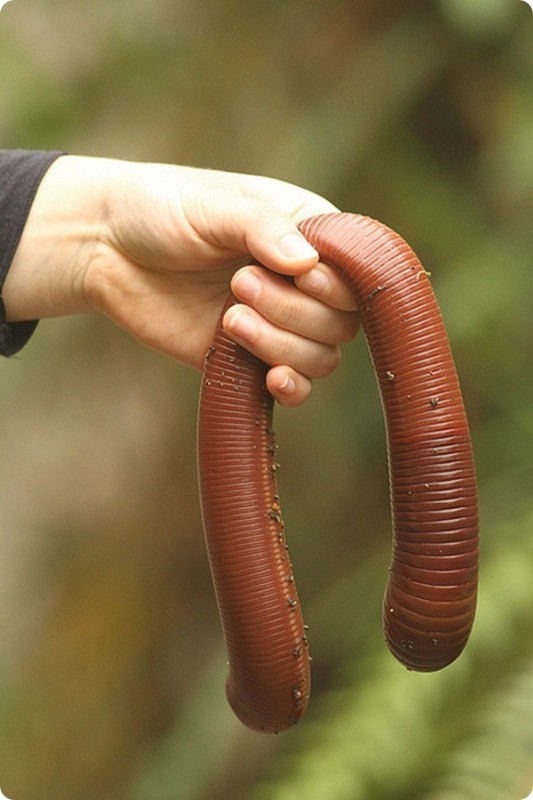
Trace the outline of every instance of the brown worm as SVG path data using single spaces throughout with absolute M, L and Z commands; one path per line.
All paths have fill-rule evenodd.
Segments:
M 477 588 L 478 524 L 476 479 L 468 426 L 457 376 L 441 315 L 425 269 L 401 236 L 375 220 L 354 214 L 340 213 L 308 218 L 299 227 L 323 260 L 335 269 L 353 290 L 377 377 L 387 431 L 393 537 L 392 561 L 383 604 L 384 635 L 391 652 L 409 669 L 428 671 L 440 669 L 455 660 L 464 648 L 474 621 Z M 297 722 L 307 706 L 310 689 L 308 644 L 286 543 L 276 483 L 276 448 L 272 426 L 272 399 L 265 387 L 266 365 L 227 338 L 219 324 L 206 360 L 199 409 L 198 442 L 200 489 L 206 541 L 229 660 L 228 699 L 237 716 L 251 729 L 277 732 Z

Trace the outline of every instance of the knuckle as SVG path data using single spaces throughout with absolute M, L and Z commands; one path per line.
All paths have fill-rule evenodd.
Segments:
M 279 298 L 275 311 L 278 325 L 289 331 L 298 331 L 301 324 L 302 310 L 300 304 L 292 297 L 285 296 Z
M 356 336 L 360 328 L 360 321 L 356 312 L 351 312 L 345 314 L 338 341 L 340 343 L 348 343 Z
M 341 357 L 341 352 L 339 346 L 330 346 L 325 348 L 319 365 L 318 365 L 316 377 L 326 377 L 332 374 L 339 365 Z

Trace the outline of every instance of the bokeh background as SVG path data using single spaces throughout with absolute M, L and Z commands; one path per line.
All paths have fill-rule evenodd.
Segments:
M 456 357 L 471 423 L 479 473 L 482 534 L 481 592 L 476 626 L 465 655 L 444 672 L 432 675 L 409 674 L 392 659 L 381 640 L 380 607 L 390 550 L 386 457 L 381 409 L 363 337 L 344 349 L 343 364 L 301 410 L 277 410 L 284 515 L 314 656 L 312 703 L 301 725 L 275 738 L 248 732 L 233 718 L 224 697 L 225 658 L 203 542 L 196 487 L 195 422 L 199 375 L 140 347 L 105 320 L 91 316 L 44 321 L 20 357 L 0 363 L 0 787 L 13 800 L 300 800 L 519 800 L 533 788 L 533 376 L 533 13 L 522 0 L 118 0 L 13 0 L 0 13 L 0 147 L 51 148 L 89 155 L 172 162 L 271 175 L 312 188 L 343 208 L 376 216 L 406 237 L 431 272 Z

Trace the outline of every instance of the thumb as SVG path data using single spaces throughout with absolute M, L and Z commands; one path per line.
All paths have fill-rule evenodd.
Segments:
M 249 254 L 268 268 L 283 274 L 298 275 L 308 271 L 318 262 L 318 253 L 299 231 L 296 223 L 289 214 L 270 203 L 236 194 L 232 194 L 216 189 L 204 194 L 201 200 L 202 206 L 200 218 L 204 220 L 205 230 L 199 230 L 200 226 L 195 226 L 209 243 L 230 251 L 240 256 Z

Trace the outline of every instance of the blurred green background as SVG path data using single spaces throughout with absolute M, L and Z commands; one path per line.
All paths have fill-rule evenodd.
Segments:
M 12 0 L 0 13 L 0 147 L 57 148 L 74 153 L 187 164 L 271 175 L 312 188 L 343 208 L 376 216 L 407 238 L 429 271 L 446 320 L 472 426 L 480 483 L 482 553 L 479 613 L 469 647 L 456 664 L 433 676 L 408 673 L 391 658 L 382 641 L 380 609 L 390 550 L 386 457 L 380 405 L 363 337 L 345 349 L 342 365 L 301 410 L 277 410 L 284 516 L 314 657 L 312 702 L 300 726 L 275 738 L 251 733 L 234 720 L 224 696 L 225 658 L 199 519 L 195 466 L 195 417 L 199 376 L 139 346 L 105 320 L 89 316 L 44 322 L 20 357 L 0 363 L 0 787 L 13 800 L 240 800 L 520 800 L 533 788 L 533 511 L 532 496 L 533 98 L 533 13 L 521 0 L 223 0 Z

